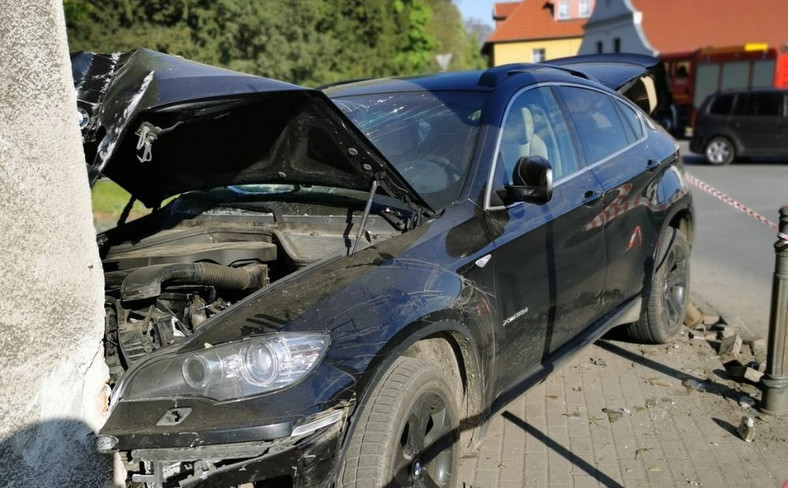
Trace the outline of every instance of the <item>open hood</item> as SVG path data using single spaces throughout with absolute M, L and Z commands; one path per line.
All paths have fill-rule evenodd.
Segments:
M 651 56 L 635 54 L 594 54 L 562 58 L 548 61 L 544 63 L 577 71 L 586 75 L 629 98 L 648 114 L 652 115 L 659 109 L 670 104 L 672 98 L 667 83 L 662 62 L 657 58 Z
M 375 179 L 385 192 L 396 198 L 426 206 L 422 200 L 380 153 L 322 92 L 278 81 L 216 68 L 146 49 L 141 49 L 127 53 L 108 55 L 83 52 L 72 55 L 72 69 L 77 95 L 82 132 L 91 184 L 103 173 L 149 207 L 153 207 L 169 196 L 195 189 L 250 183 L 278 183 L 322 185 L 369 191 Z

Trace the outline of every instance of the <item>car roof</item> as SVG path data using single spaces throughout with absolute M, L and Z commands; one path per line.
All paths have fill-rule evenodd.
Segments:
M 330 97 L 361 95 L 379 93 L 418 91 L 467 91 L 490 92 L 501 86 L 509 79 L 522 74 L 529 75 L 527 79 L 520 78 L 518 84 L 522 86 L 535 83 L 560 81 L 569 82 L 577 82 L 600 88 L 607 89 L 604 85 L 591 80 L 580 72 L 565 68 L 542 64 L 516 63 L 496 67 L 485 70 L 437 73 L 404 77 L 371 79 L 337 83 L 337 84 L 321 87 Z

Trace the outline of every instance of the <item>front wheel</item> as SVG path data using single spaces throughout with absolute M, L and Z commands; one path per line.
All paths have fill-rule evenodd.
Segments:
M 735 150 L 733 145 L 730 140 L 724 137 L 713 137 L 707 144 L 705 150 L 706 159 L 710 163 L 716 165 L 726 165 L 732 162 L 735 157 Z
M 458 439 L 459 411 L 456 396 L 442 372 L 434 363 L 420 359 L 401 357 L 396 360 L 372 393 L 368 403 L 362 407 L 356 428 L 349 441 L 338 486 L 349 487 L 450 487 L 455 485 L 459 452 Z
M 689 298 L 689 261 L 690 249 L 688 241 L 681 230 L 669 227 L 660 238 L 658 258 L 655 265 L 657 271 L 653 272 L 651 287 L 645 300 L 645 307 L 638 322 L 630 325 L 627 329 L 629 336 L 638 341 L 652 343 L 666 343 L 671 341 L 681 330 Z

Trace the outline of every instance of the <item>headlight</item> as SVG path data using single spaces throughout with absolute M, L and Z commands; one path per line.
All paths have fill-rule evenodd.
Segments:
M 318 365 L 330 343 L 330 335 L 316 333 L 282 333 L 257 337 L 155 360 L 144 366 L 131 377 L 122 395 L 125 400 L 149 399 L 178 396 L 201 396 L 221 401 L 246 397 L 263 393 L 289 386 L 301 380 Z

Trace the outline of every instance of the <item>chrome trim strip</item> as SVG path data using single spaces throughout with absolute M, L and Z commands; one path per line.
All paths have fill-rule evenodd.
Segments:
M 310 433 L 321 428 L 334 424 L 341 419 L 344 412 L 343 410 L 337 410 L 337 411 L 319 419 L 300 425 L 294 428 L 290 437 L 294 437 Z

